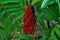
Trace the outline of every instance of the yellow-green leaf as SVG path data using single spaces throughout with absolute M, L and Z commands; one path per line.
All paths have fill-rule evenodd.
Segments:
M 41 0 L 33 0 L 32 2 L 32 6 L 33 5 L 40 1 Z

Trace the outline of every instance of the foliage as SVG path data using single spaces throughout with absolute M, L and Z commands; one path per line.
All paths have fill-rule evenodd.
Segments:
M 23 27 L 23 17 L 26 7 L 26 2 L 28 1 L 24 0 L 0 0 L 0 40 L 33 40 L 33 38 L 32 37 L 28 35 L 24 35 L 22 27 Z M 34 7 L 37 12 L 35 12 L 35 14 L 37 18 L 38 19 L 36 19 L 38 24 L 41 25 L 41 26 L 44 31 L 43 35 L 40 39 L 39 37 L 39 40 L 60 40 L 60 0 L 41 0 L 35 1 L 37 0 L 31 0 L 31 1 L 32 6 L 36 6 Z M 45 20 L 46 22 L 49 21 L 50 22 L 48 26 L 48 23 L 46 26 Z M 29 1 L 30 3 L 30 0 L 28 0 Z M 49 25 L 50 25 L 50 26 L 49 27 Z

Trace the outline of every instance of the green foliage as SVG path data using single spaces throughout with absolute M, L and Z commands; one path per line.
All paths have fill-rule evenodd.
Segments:
M 26 8 L 26 2 L 31 2 L 29 1 L 33 2 L 31 3 L 33 7 L 34 5 L 34 8 L 37 8 L 34 10 L 38 11 L 34 13 L 36 13 L 36 18 L 38 19 L 36 19 L 38 24 L 41 26 L 44 31 L 43 36 L 38 40 L 59 40 L 60 38 L 60 30 L 59 25 L 60 27 L 60 1 L 59 0 L 26 0 L 28 1 L 24 0 L 0 0 L 0 40 L 33 40 L 33 38 L 31 36 L 27 35 L 26 36 L 23 32 L 22 26 L 23 28 L 23 18 L 24 12 Z M 48 23 L 51 24 L 50 27 L 49 29 L 49 26 L 45 25 L 48 24 L 44 22 L 47 21 L 47 20 L 51 22 L 52 23 Z
M 55 0 L 45 0 L 43 1 L 41 6 L 39 4 L 37 8 L 38 12 L 40 12 L 40 16 L 39 13 L 37 13 L 37 20 L 39 23 L 42 26 L 43 29 L 46 28 L 44 31 L 47 29 L 47 31 L 46 34 L 44 34 L 44 36 L 42 38 L 40 38 L 40 40 L 59 40 L 60 39 L 60 37 L 59 37 L 60 35 L 59 35 L 60 33 L 59 33 L 60 30 L 59 30 L 58 25 L 60 25 L 60 21 L 59 20 L 60 20 L 59 18 L 60 18 L 60 13 L 59 12 L 60 12 L 60 10 L 59 10 L 59 4 L 60 2 Z M 44 22 L 45 19 L 47 21 L 48 20 L 48 21 L 51 21 L 51 23 L 53 23 L 52 25 L 50 26 L 50 28 L 47 28 L 46 25 Z M 55 27 L 52 26 L 54 25 Z M 53 23 L 54 20 L 54 23 Z M 58 25 L 57 25 L 58 24 Z M 57 25 L 57 26 L 56 25 Z M 56 29 L 55 29 L 56 28 Z M 55 34 L 56 33 L 56 34 Z
M 14 29 L 15 31 L 17 27 L 18 29 L 18 27 L 22 30 L 20 27 L 22 27 L 21 24 L 22 26 L 22 21 L 23 15 L 26 5 L 26 1 L 25 0 L 21 1 L 23 0 L 1 0 L 0 3 L 0 21 L 2 22 L 0 22 L 2 26 L 3 30 L 0 29 L 0 38 L 1 36 L 0 40 L 5 40 L 3 39 L 8 40 L 9 36 L 11 36 L 12 32 L 14 33 Z

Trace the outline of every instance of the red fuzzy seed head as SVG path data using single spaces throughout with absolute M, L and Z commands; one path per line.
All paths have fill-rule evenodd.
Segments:
M 23 22 L 24 20 L 23 30 L 25 34 L 33 34 L 33 33 L 35 29 L 35 21 L 36 23 L 35 18 L 32 12 L 31 6 L 32 5 L 28 4 L 24 14 L 24 17 Z

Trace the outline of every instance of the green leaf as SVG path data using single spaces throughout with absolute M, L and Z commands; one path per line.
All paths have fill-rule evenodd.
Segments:
M 58 4 L 59 8 L 59 15 L 60 13 L 60 0 L 56 0 Z
M 52 3 L 56 2 L 56 0 L 44 0 L 41 6 L 41 8 L 44 8 L 51 4 L 54 4 Z
M 56 40 L 56 38 L 54 34 L 53 30 L 52 30 L 49 40 Z
M 3 17 L 5 13 L 5 12 L 0 5 L 0 21 L 2 17 L 3 19 Z
M 40 0 L 32 0 L 32 5 L 37 4 L 35 3 L 42 1 Z
M 23 34 L 21 34 L 19 35 L 21 39 L 29 40 L 33 40 L 33 38 L 31 36 Z
M 54 30 L 59 37 L 60 37 L 60 29 L 56 27 L 55 26 Z
M 46 20 L 52 20 L 53 19 L 50 15 L 46 14 L 41 14 L 41 16 L 40 17 Z
M 26 39 L 26 35 L 22 34 L 21 34 L 18 36 L 22 39 Z

